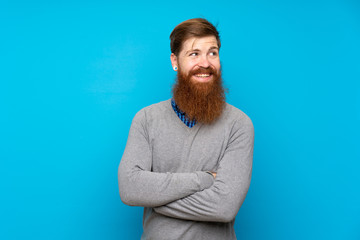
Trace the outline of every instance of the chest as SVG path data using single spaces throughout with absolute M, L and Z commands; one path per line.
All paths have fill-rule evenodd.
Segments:
M 217 166 L 225 151 L 228 141 L 227 133 L 222 129 L 216 129 L 202 126 L 198 126 L 188 130 L 168 129 L 161 129 L 151 134 L 150 139 L 150 143 L 152 154 L 152 170 L 155 172 L 182 172 L 205 171 L 209 171 L 216 170 Z

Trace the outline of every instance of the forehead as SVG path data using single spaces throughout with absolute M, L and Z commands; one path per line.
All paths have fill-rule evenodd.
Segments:
M 203 37 L 197 38 L 199 37 L 193 37 L 186 40 L 183 44 L 182 52 L 183 51 L 187 51 L 196 49 L 201 50 L 207 50 L 207 49 L 215 47 L 218 48 L 218 46 L 216 38 L 213 36 L 206 36 L 208 37 Z

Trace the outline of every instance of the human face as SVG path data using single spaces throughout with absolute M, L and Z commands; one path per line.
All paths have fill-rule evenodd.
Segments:
M 176 66 L 185 75 L 192 74 L 190 79 L 195 82 L 204 83 L 213 81 L 214 75 L 210 72 L 215 71 L 218 75 L 220 72 L 220 67 L 219 50 L 215 36 L 208 36 L 199 38 L 193 37 L 186 40 L 183 44 L 182 49 L 177 56 L 172 53 L 171 56 L 171 61 L 174 69 Z

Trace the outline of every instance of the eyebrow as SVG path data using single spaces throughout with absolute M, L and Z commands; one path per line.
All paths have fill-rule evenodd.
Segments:
M 191 49 L 185 52 L 186 55 L 191 52 L 198 52 L 201 50 L 197 49 Z
M 186 55 L 191 52 L 199 52 L 202 50 L 198 49 L 191 49 L 185 52 Z M 213 46 L 208 49 L 210 50 L 214 50 L 214 49 L 218 50 L 220 49 L 216 46 Z
M 213 50 L 214 49 L 219 50 L 219 48 L 215 46 L 212 47 L 208 50 Z

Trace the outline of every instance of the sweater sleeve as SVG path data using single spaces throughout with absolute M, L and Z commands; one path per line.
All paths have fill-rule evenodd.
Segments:
M 225 151 L 223 158 L 220 160 L 215 181 L 213 185 L 209 188 L 186 197 L 153 209 L 158 213 L 171 217 L 187 220 L 200 221 L 229 222 L 234 219 L 242 204 L 249 188 L 251 176 L 253 155 L 254 133 L 253 126 L 250 119 L 246 123 L 238 124 L 233 128 L 228 145 Z
M 152 155 L 148 139 L 146 127 L 146 121 L 143 109 L 134 118 L 132 122 L 125 150 L 118 169 L 118 174 L 119 190 L 121 199 L 125 204 L 133 206 L 153 207 L 160 206 L 187 196 L 210 187 L 214 182 L 213 177 L 208 173 L 200 171 L 189 173 L 170 173 L 172 172 L 162 173 L 152 172 Z

